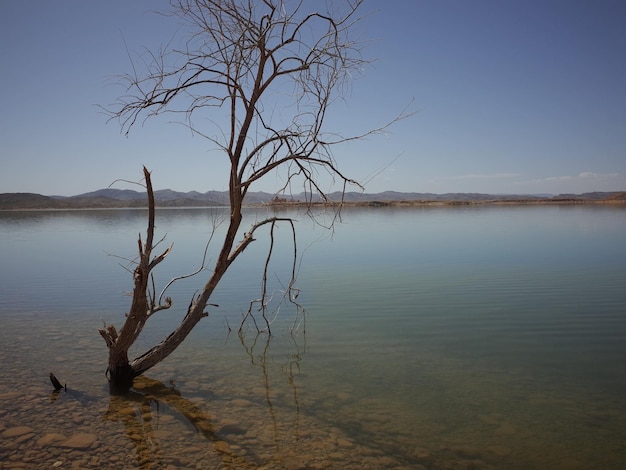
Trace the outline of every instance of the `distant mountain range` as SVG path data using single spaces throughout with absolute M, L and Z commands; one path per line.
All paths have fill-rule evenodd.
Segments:
M 498 195 L 475 193 L 450 193 L 444 194 L 422 193 L 411 193 L 386 191 L 377 194 L 354 192 L 349 192 L 343 195 L 344 203 L 368 205 L 388 205 L 392 203 L 418 204 L 423 203 L 441 203 L 446 204 L 504 202 L 514 203 L 567 202 L 626 202 L 626 192 L 596 192 L 580 194 L 540 195 Z M 0 210 L 35 209 L 125 208 L 138 208 L 148 206 L 145 192 L 108 188 L 69 197 L 55 196 L 48 196 L 32 193 L 0 193 Z M 207 207 L 228 205 L 228 192 L 212 191 L 201 193 L 196 191 L 179 192 L 167 189 L 155 191 L 156 207 Z M 307 194 L 280 196 L 263 192 L 252 192 L 247 194 L 244 202 L 248 205 L 265 204 L 296 204 L 307 200 Z M 329 195 L 330 201 L 338 202 L 342 199 L 340 191 Z M 313 198 L 313 202 L 321 202 L 319 198 Z

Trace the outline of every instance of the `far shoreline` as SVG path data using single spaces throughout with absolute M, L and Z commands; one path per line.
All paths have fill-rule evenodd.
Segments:
M 352 201 L 315 201 L 311 202 L 293 201 L 285 201 L 261 203 L 243 204 L 247 208 L 268 208 L 276 210 L 284 210 L 302 208 L 387 208 L 435 207 L 440 208 L 455 207 L 525 206 L 626 206 L 626 197 L 604 199 L 550 198 L 516 199 L 470 200 L 387 200 Z M 144 205 L 134 200 L 132 204 L 113 204 L 109 205 L 89 204 L 77 206 L 53 207 L 40 206 L 0 208 L 0 212 L 37 211 L 70 211 L 93 210 L 147 210 L 147 201 Z M 177 205 L 161 204 L 157 200 L 156 209 L 227 209 L 229 205 Z
M 607 199 L 599 200 L 566 198 L 560 199 L 549 199 L 527 199 L 511 200 L 505 199 L 483 200 L 452 200 L 448 201 L 424 200 L 356 201 L 344 201 L 312 202 L 308 203 L 304 202 L 284 202 L 265 204 L 256 204 L 252 206 L 287 207 L 300 207 L 304 206 L 319 207 L 327 206 L 356 207 L 409 207 L 413 206 L 420 207 L 428 206 L 441 207 L 472 206 L 507 205 L 621 205 L 626 205 L 626 199 Z

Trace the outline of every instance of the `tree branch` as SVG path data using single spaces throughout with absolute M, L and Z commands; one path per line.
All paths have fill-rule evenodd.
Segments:
M 167 284 L 157 299 L 152 272 L 171 252 L 172 246 L 154 258 L 155 201 L 149 173 L 144 166 L 144 179 L 149 202 L 148 225 L 145 243 L 138 237 L 138 259 L 133 271 L 134 287 L 131 307 L 120 333 L 111 324 L 99 330 L 110 350 L 109 363 L 112 378 L 118 369 L 127 375 L 139 375 L 172 353 L 198 322 L 208 314 L 209 299 L 231 265 L 253 241 L 260 228 L 269 225 L 270 246 L 265 260 L 260 298 L 251 302 L 248 311 L 259 330 L 251 308 L 259 304 L 268 333 L 273 320 L 265 311 L 272 302 L 268 275 L 276 243 L 274 231 L 280 221 L 291 225 L 294 248 L 290 279 L 284 288 L 283 297 L 293 304 L 300 315 L 302 308 L 296 301 L 299 292 L 295 286 L 297 251 L 294 222 L 291 218 L 271 217 L 255 223 L 240 237 L 244 197 L 253 186 L 271 173 L 284 171 L 284 190 L 301 181 L 309 203 L 317 195 L 326 200 L 325 180 L 320 179 L 320 169 L 327 173 L 332 184 L 339 184 L 343 195 L 348 185 L 360 185 L 341 170 L 333 156 L 333 149 L 338 145 L 382 132 L 404 116 L 399 116 L 384 126 L 347 137 L 334 129 L 329 131 L 326 117 L 332 104 L 345 92 L 345 84 L 369 62 L 362 55 L 359 44 L 350 39 L 350 32 L 359 20 L 358 12 L 363 0 L 316 2 L 269 0 L 170 0 L 173 15 L 182 20 L 189 33 L 178 48 L 167 46 L 140 58 L 144 70 L 133 62 L 132 73 L 123 77 L 126 93 L 107 111 L 110 117 L 119 120 L 122 132 L 127 134 L 139 120 L 167 113 L 179 115 L 192 133 L 202 137 L 222 152 L 229 163 L 228 182 L 230 210 L 228 224 L 206 283 L 191 299 L 186 313 L 179 326 L 158 344 L 129 363 L 126 353 L 141 332 L 146 321 L 151 315 L 172 305 L 172 299 L 163 296 L 172 283 L 204 272 L 207 253 L 215 228 L 204 251 L 201 267 L 190 274 L 176 277 Z M 205 130 L 207 123 L 218 130 Z M 312 5 L 319 10 L 304 11 Z

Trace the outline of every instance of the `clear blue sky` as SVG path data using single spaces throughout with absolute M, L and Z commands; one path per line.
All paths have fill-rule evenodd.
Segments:
M 346 103 L 333 116 L 339 131 L 361 130 L 379 125 L 410 103 L 416 114 L 392 128 L 389 134 L 337 149 L 335 155 L 344 173 L 364 182 L 383 168 L 366 186 L 368 193 L 389 190 L 415 192 L 551 193 L 626 190 L 626 2 L 622 0 L 369 0 L 362 11 L 371 13 L 356 32 L 359 38 L 373 40 L 365 54 L 377 60 L 354 83 Z M 185 191 L 226 190 L 223 159 L 206 141 L 189 135 L 182 127 L 155 120 L 133 130 L 128 138 L 122 135 L 116 122 L 108 123 L 95 104 L 110 104 L 123 91 L 112 77 L 131 70 L 124 43 L 134 52 L 168 42 L 176 26 L 171 20 L 151 13 L 168 2 L 129 0 L 86 1 L 82 0 L 0 1 L 0 37 L 2 52 L 0 83 L 0 192 L 34 192 L 50 195 L 73 195 L 105 187 L 117 178 L 140 179 L 142 164 L 152 170 L 155 187 Z M 272 180 L 256 190 L 274 191 Z

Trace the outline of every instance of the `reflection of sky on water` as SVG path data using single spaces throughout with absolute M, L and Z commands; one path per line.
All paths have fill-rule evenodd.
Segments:
M 626 231 L 625 210 L 601 207 L 490 207 L 486 208 L 404 209 L 345 209 L 343 222 L 331 235 L 299 215 L 299 252 L 304 255 L 298 285 L 303 289 L 299 301 L 308 308 L 307 331 L 294 345 L 287 334 L 292 312 L 285 308 L 267 357 L 273 386 L 283 394 L 272 399 L 272 407 L 291 406 L 289 382 L 298 386 L 298 409 L 336 427 L 349 422 L 352 435 L 365 440 L 394 436 L 435 446 L 464 441 L 474 446 L 503 445 L 530 459 L 546 440 L 575 454 L 594 436 L 604 437 L 588 460 L 592 468 L 603 451 L 623 441 L 626 344 L 625 292 L 626 250 L 621 238 Z M 12 351 L 1 347 L 5 366 L 16 363 L 45 378 L 51 365 L 63 375 L 79 374 L 78 386 L 89 388 L 104 381 L 97 368 L 105 363 L 105 348 L 96 332 L 103 318 L 118 325 L 128 306 L 131 277 L 121 266 L 134 256 L 137 234 L 145 229 L 144 210 L 6 213 L 0 215 L 1 247 L 0 304 L 3 326 L 3 346 L 20 337 Z M 174 380 L 182 388 L 220 384 L 221 395 L 255 377 L 257 389 L 264 380 L 258 350 L 249 357 L 235 338 L 227 336 L 227 325 L 235 326 L 250 299 L 258 295 L 267 242 L 260 232 L 256 241 L 233 266 L 211 301 L 219 304 L 175 354 L 153 371 L 158 381 Z M 157 272 L 157 287 L 173 276 L 196 270 L 210 232 L 211 210 L 160 210 L 156 216 L 159 235 L 168 234 L 160 249 L 174 242 L 174 250 Z M 190 297 L 209 274 L 204 273 L 172 288 L 175 309 L 159 313 L 146 328 L 136 352 L 160 340 L 183 314 Z M 273 286 L 278 292 L 289 273 L 290 230 L 283 226 L 275 235 L 285 245 L 275 251 Z M 247 229 L 257 216 L 251 213 L 242 228 Z M 509 434 L 501 430 L 533 429 L 532 436 L 518 430 Z M 289 366 L 298 368 L 294 376 L 284 375 Z

